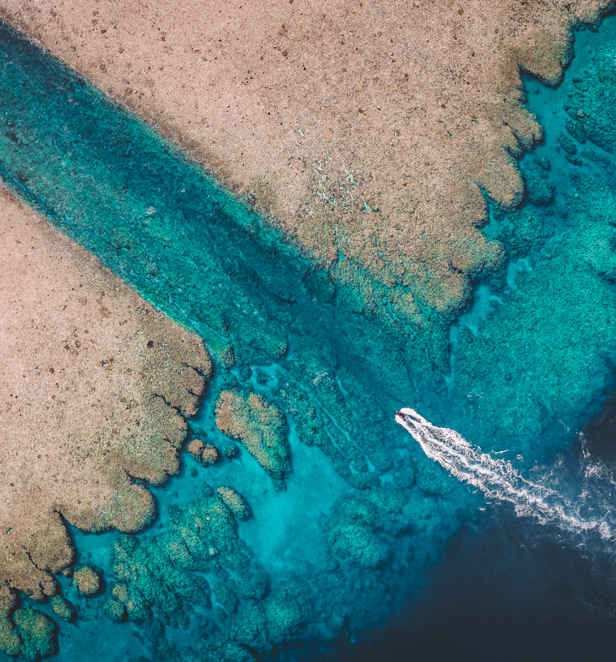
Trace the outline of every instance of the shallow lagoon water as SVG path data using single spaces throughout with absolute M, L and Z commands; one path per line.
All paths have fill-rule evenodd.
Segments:
M 506 213 L 493 205 L 485 234 L 504 243 L 509 259 L 499 272 L 483 274 L 468 310 L 453 324 L 434 313 L 432 327 L 419 329 L 394 318 L 386 304 L 377 312 L 367 307 L 351 281 L 337 291 L 326 276 L 278 236 L 263 219 L 222 190 L 195 163 L 53 59 L 2 25 L 0 107 L 7 126 L 0 135 L 0 175 L 16 192 L 93 253 L 157 307 L 201 334 L 216 360 L 216 376 L 198 417 L 191 424 L 194 434 L 221 448 L 226 439 L 216 428 L 212 409 L 221 390 L 252 391 L 279 405 L 287 418 L 292 470 L 282 481 L 273 481 L 243 448 L 237 457 L 205 468 L 186 454 L 181 473 L 155 491 L 160 517 L 146 530 L 123 543 L 129 561 L 144 548 L 155 563 L 120 581 L 115 570 L 117 534 L 74 534 L 79 562 L 90 562 L 104 572 L 105 590 L 100 596 L 77 601 L 67 581 L 61 580 L 64 594 L 78 603 L 80 619 L 59 629 L 59 659 L 79 659 L 95 645 L 108 660 L 139 659 L 314 659 L 340 649 L 352 655 L 353 642 L 384 623 L 411 599 L 412 619 L 439 633 L 456 631 L 442 616 L 453 592 L 439 589 L 465 568 L 458 558 L 511 530 L 514 550 L 525 536 L 535 540 L 553 533 L 519 519 L 510 524 L 505 508 L 484 516 L 482 498 L 441 471 L 392 421 L 399 406 L 410 404 L 433 422 L 453 427 L 487 451 L 502 452 L 523 471 L 553 467 L 555 453 L 571 447 L 578 430 L 599 410 L 612 384 L 611 372 L 616 351 L 612 205 L 612 156 L 596 145 L 581 147 L 565 129 L 569 116 L 561 109 L 572 82 L 601 44 L 616 40 L 615 19 L 608 19 L 600 34 L 580 33 L 576 48 L 579 52 L 562 86 L 553 92 L 528 79 L 529 104 L 546 129 L 545 143 L 521 160 L 531 193 L 520 212 Z M 247 522 L 230 520 L 211 537 L 229 546 L 216 563 L 196 554 L 179 572 L 165 549 L 165 536 L 186 528 L 201 492 L 212 502 L 206 487 L 232 486 L 248 500 L 254 515 Z M 127 623 L 113 623 L 102 609 L 117 584 L 127 585 L 144 607 Z M 186 582 L 201 577 L 202 594 L 186 597 Z M 414 629 L 409 642 L 421 643 L 422 630 Z M 475 520 L 473 533 L 455 533 Z M 428 581 L 427 598 L 418 597 Z

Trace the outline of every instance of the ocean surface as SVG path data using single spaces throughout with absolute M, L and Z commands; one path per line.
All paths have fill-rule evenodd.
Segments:
M 432 570 L 421 598 L 414 598 L 381 630 L 367 634 L 351 646 L 347 646 L 345 659 L 360 662 L 385 659 L 395 662 L 415 659 L 430 660 L 493 660 L 538 662 L 545 660 L 611 660 L 616 642 L 616 578 L 614 574 L 614 539 L 602 540 L 598 534 L 573 535 L 556 524 L 540 524 L 531 517 L 516 517 L 512 507 L 493 500 L 477 522 L 463 528 L 455 537 L 438 567 Z M 597 489 L 593 498 L 596 514 L 614 517 L 616 477 L 615 450 L 616 400 L 613 396 L 605 404 L 603 411 L 586 426 L 583 437 L 556 461 L 558 477 L 568 476 L 579 486 L 590 481 Z M 581 502 L 588 498 L 586 491 L 571 491 Z M 598 495 L 601 487 L 606 493 Z
M 207 467 L 184 452 L 182 472 L 154 491 L 160 513 L 151 527 L 132 537 L 113 532 L 95 535 L 73 530 L 78 561 L 100 569 L 105 583 L 99 595 L 80 599 L 66 578 L 59 578 L 63 594 L 78 606 L 77 621 L 59 625 L 57 660 L 88 660 L 95 649 L 99 660 L 408 660 L 609 659 L 616 638 L 613 539 L 597 530 L 578 531 L 524 509 L 496 489 L 485 498 L 480 475 L 472 485 L 442 469 L 393 418 L 399 407 L 411 407 L 437 426 L 455 429 L 471 445 L 534 485 L 548 486 L 556 498 L 587 520 L 611 518 L 615 477 L 613 372 L 616 353 L 616 186 L 613 151 L 616 147 L 616 18 L 610 17 L 599 30 L 577 32 L 572 63 L 561 85 L 552 90 L 526 77 L 528 105 L 546 131 L 542 143 L 519 160 L 528 191 L 519 210 L 503 210 L 491 201 L 486 236 L 503 243 L 508 257 L 500 269 L 480 276 L 469 308 L 452 323 L 427 310 L 430 323 L 421 328 L 396 316 L 382 290 L 370 294 L 383 303 L 374 308 L 352 280 L 338 287 L 242 200 L 237 200 L 177 148 L 4 23 L 0 29 L 0 178 L 58 228 L 95 254 L 153 305 L 202 336 L 216 363 L 215 377 L 198 416 L 190 423 L 193 435 L 223 451 L 231 441 L 216 424 L 215 409 L 225 392 L 245 401 L 257 397 L 279 410 L 285 422 L 278 446 L 291 458 L 266 471 L 236 438 L 236 454 Z M 224 505 L 215 491 L 222 486 L 237 490 L 250 505 L 253 517 L 244 520 Z M 49 604 L 33 604 L 25 597 L 22 602 L 52 616 Z

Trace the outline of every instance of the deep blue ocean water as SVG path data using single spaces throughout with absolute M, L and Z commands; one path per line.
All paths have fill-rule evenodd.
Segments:
M 16 193 L 94 254 L 158 308 L 201 335 L 217 363 L 209 394 L 191 427 L 194 434 L 221 448 L 227 440 L 216 428 L 212 411 L 221 389 L 258 393 L 281 408 L 287 420 L 292 472 L 274 482 L 245 450 L 206 469 L 186 454 L 180 474 L 155 490 L 160 517 L 138 536 L 73 532 L 79 563 L 90 563 L 103 572 L 103 592 L 82 600 L 62 577 L 62 593 L 75 602 L 80 614 L 75 624 L 60 624 L 58 660 L 83 660 L 96 648 L 99 660 L 225 660 L 400 659 L 581 659 L 584 648 L 599 660 L 610 647 L 614 609 L 611 550 L 601 539 L 575 537 L 516 515 L 509 506 L 490 501 L 442 471 L 392 419 L 399 406 L 412 406 L 433 422 L 458 429 L 469 441 L 512 462 L 519 471 L 536 476 L 561 470 L 571 478 L 561 484 L 575 497 L 576 478 L 590 456 L 612 470 L 610 415 L 589 424 L 609 402 L 616 351 L 616 189 L 612 149 L 616 143 L 612 98 L 616 90 L 616 18 L 609 18 L 598 32 L 578 32 L 573 61 L 562 84 L 553 91 L 527 78 L 528 105 L 545 129 L 545 140 L 520 161 L 528 192 L 520 211 L 506 211 L 491 203 L 486 235 L 503 243 L 509 258 L 502 270 L 480 276 L 471 305 L 451 326 L 433 310 L 424 329 L 357 306 L 353 281 L 338 287 L 248 207 L 221 189 L 211 177 L 148 127 L 4 24 L 0 31 L 0 176 Z M 248 500 L 254 517 L 237 523 L 224 508 L 204 538 L 187 543 L 190 553 L 181 560 L 170 552 L 203 510 L 221 506 L 209 489 L 229 484 Z M 114 623 L 104 611 L 115 586 L 125 587 L 136 605 L 127 622 Z M 201 552 L 212 544 L 222 551 L 214 562 Z M 49 604 L 31 605 L 51 615 Z M 585 444 L 577 434 L 588 424 Z

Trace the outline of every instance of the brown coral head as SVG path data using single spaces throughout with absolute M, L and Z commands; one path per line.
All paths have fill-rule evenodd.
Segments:
M 212 444 L 208 444 L 204 446 L 201 456 L 201 460 L 204 464 L 211 465 L 215 464 L 219 458 L 219 453 L 217 449 Z
M 197 439 L 193 439 L 190 443 L 188 447 L 188 452 L 192 454 L 195 458 L 200 459 L 202 455 L 205 445 L 201 440 Z
M 94 595 L 100 588 L 100 576 L 94 569 L 88 566 L 84 566 L 75 570 L 73 578 L 73 584 L 83 595 L 88 596 Z

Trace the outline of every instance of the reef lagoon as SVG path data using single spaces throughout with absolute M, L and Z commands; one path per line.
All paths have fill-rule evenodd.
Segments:
M 583 519 L 609 518 L 613 475 L 612 426 L 596 423 L 609 419 L 616 344 L 616 182 L 614 178 L 616 67 L 616 17 L 609 17 L 598 30 L 576 32 L 573 60 L 561 85 L 552 90 L 529 78 L 524 81 L 529 107 L 545 130 L 544 140 L 518 161 L 528 190 L 518 209 L 506 211 L 491 202 L 485 237 L 502 245 L 502 261 L 477 275 L 472 303 L 453 320 L 423 309 L 421 322 L 400 318 L 390 301 L 405 294 L 355 274 L 340 253 L 336 282 L 252 209 L 249 201 L 235 198 L 173 145 L 5 23 L 0 24 L 0 176 L 7 185 L 60 230 L 86 248 L 155 307 L 202 337 L 215 362 L 215 373 L 198 415 L 193 419 L 179 474 L 154 488 L 158 517 L 139 534 L 71 532 L 77 552 L 76 565 L 93 566 L 103 577 L 100 590 L 82 598 L 69 577 L 58 576 L 62 594 L 76 606 L 77 619 L 61 623 L 50 605 L 21 597 L 22 607 L 37 609 L 58 622 L 57 659 L 137 660 L 202 661 L 377 659 L 580 659 L 581 638 L 593 638 L 593 660 L 608 659 L 614 644 L 613 540 L 597 531 L 571 531 L 556 518 L 537 518 L 531 509 L 516 517 L 514 505 L 456 478 L 431 459 L 393 417 L 401 407 L 411 407 L 435 425 L 452 429 L 535 484 L 548 486 Z

